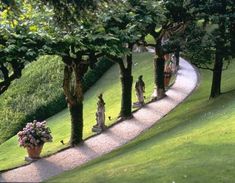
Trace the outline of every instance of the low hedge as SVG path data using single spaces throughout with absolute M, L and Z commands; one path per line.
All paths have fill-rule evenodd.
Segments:
M 27 122 L 35 119 L 39 120 L 43 120 L 63 110 L 66 106 L 65 98 L 63 94 L 62 84 L 63 78 L 63 63 L 59 57 L 55 56 L 44 56 L 40 58 L 39 57 L 38 61 L 30 64 L 25 69 L 21 78 L 14 81 L 10 87 L 4 94 L 0 96 L 0 144 L 14 135 L 21 129 L 24 127 Z M 88 71 L 84 78 L 84 91 L 87 91 L 113 64 L 113 63 L 102 58 L 96 65 L 95 69 Z

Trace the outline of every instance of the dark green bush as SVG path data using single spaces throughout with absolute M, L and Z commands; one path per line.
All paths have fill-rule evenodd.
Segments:
M 63 64 L 60 58 L 56 56 L 44 56 L 39 58 L 37 62 L 32 63 L 26 67 L 21 78 L 13 82 L 7 92 L 0 96 L 0 144 L 14 135 L 29 121 L 31 121 L 34 119 L 43 120 L 63 110 L 66 106 L 65 98 L 64 98 L 62 86 L 63 76 Z M 112 62 L 103 59 L 97 63 L 95 69 L 88 71 L 84 78 L 84 91 L 86 91 L 112 66 Z

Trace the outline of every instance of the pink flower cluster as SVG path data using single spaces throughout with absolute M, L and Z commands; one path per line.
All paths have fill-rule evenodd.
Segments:
M 27 123 L 26 127 L 21 131 L 19 131 L 17 135 L 18 135 L 19 139 L 18 139 L 20 146 L 27 147 L 33 147 L 44 144 L 46 142 L 51 142 L 52 140 L 51 132 L 49 128 L 50 127 L 46 127 L 46 121 L 40 122 L 39 122 L 35 120 L 33 122 L 29 123 Z

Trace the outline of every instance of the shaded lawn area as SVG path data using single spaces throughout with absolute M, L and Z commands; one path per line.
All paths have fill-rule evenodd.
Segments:
M 95 118 L 95 114 L 97 106 L 97 97 L 101 91 L 104 95 L 104 99 L 106 104 L 106 117 L 111 116 L 112 120 L 110 121 L 106 118 L 107 125 L 111 125 L 116 119 L 119 113 L 121 100 L 121 87 L 119 75 L 119 70 L 118 65 L 114 65 L 111 69 L 107 71 L 101 79 L 92 87 L 87 91 L 85 95 L 84 108 L 84 139 L 92 135 L 91 131 L 92 127 L 96 123 Z M 67 109 L 48 119 L 47 120 L 48 124 L 51 129 L 53 137 L 53 142 L 45 144 L 42 152 L 42 156 L 48 155 L 53 153 L 68 146 L 70 135 L 70 117 Z M 27 154 L 25 149 L 18 146 L 17 136 L 12 137 L 12 138 L 0 145 L 0 170 L 6 169 L 21 165 L 25 163 L 24 158 Z M 146 86 L 146 92 L 145 94 L 148 99 L 151 95 L 154 87 L 153 80 L 153 70 L 152 55 L 149 53 L 143 53 L 139 54 L 135 54 L 134 57 L 133 72 L 134 82 L 136 81 L 139 75 L 143 75 Z M 137 101 L 136 100 L 135 92 L 133 87 L 133 101 Z M 60 142 L 62 139 L 66 145 L 62 145 Z
M 139 182 L 182 183 L 209 183 L 222 182 L 231 183 L 235 182 L 235 159 L 234 155 L 235 149 L 235 80 L 235 63 L 230 65 L 229 70 L 224 71 L 222 86 L 224 94 L 214 100 L 208 100 L 210 88 L 212 73 L 208 71 L 201 71 L 201 84 L 194 94 L 151 129 L 132 142 L 113 152 L 100 158 L 96 159 L 81 167 L 64 173 L 49 180 L 49 182 L 110 182 L 125 182 L 132 183 Z

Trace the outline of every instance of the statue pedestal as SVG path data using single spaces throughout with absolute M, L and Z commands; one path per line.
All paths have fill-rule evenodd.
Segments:
M 107 126 L 104 125 L 101 127 L 97 125 L 94 125 L 92 129 L 92 132 L 99 133 L 100 133 L 106 129 L 107 129 Z
M 140 102 L 136 102 L 134 103 L 133 103 L 132 107 L 135 108 L 139 108 L 143 106 L 145 104 Z
M 34 158 L 36 159 L 29 157 L 25 157 L 25 161 L 30 162 L 30 163 L 36 161 L 40 159 L 41 158 Z
M 153 93 L 151 97 L 153 98 L 151 99 L 156 99 L 157 97 L 157 88 L 154 88 L 154 89 Z

